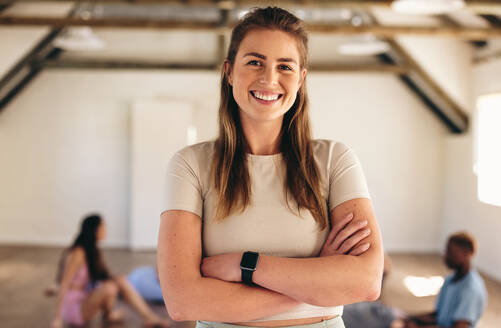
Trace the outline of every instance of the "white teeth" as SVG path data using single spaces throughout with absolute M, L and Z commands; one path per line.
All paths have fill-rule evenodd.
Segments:
M 254 95 L 256 98 L 269 101 L 278 99 L 279 95 L 280 94 L 270 95 L 268 96 L 261 93 L 257 91 L 253 91 Z

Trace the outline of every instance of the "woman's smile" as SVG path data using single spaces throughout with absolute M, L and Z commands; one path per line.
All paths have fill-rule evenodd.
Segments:
M 279 93 L 263 91 L 253 90 L 255 91 L 250 91 L 250 93 L 255 100 L 261 104 L 267 105 L 271 105 L 277 103 L 279 99 L 284 95 L 280 93 Z

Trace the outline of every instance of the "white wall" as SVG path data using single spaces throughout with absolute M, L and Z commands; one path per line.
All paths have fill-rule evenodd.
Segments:
M 440 226 L 440 215 L 442 196 L 442 160 L 444 136 L 448 133 L 445 128 L 428 109 L 424 107 L 419 99 L 406 88 L 396 76 L 375 74 L 313 74 L 308 81 L 311 93 L 313 127 L 317 137 L 340 140 L 353 147 L 360 158 L 367 178 L 377 216 L 380 223 L 386 249 L 390 251 L 414 251 L 423 252 L 436 250 Z
M 109 225 L 109 245 L 128 245 L 130 210 L 130 129 L 129 112 L 131 104 L 139 98 L 177 100 L 193 104 L 195 124 L 200 141 L 216 136 L 216 114 L 219 96 L 218 88 L 219 74 L 196 72 L 162 72 L 79 70 L 47 70 L 35 79 L 0 115 L 0 146 L 1 152 L 0 189 L 0 242 L 56 244 L 68 243 L 76 231 L 78 222 L 87 211 L 96 210 L 102 212 Z M 316 74 L 310 74 L 308 82 L 311 94 L 312 108 L 311 112 L 315 136 L 340 140 L 352 146 L 359 155 L 364 166 L 387 248 L 391 250 L 409 250 L 424 251 L 436 249 L 440 224 L 441 183 L 443 140 L 447 132 L 443 126 L 395 76 L 383 74 Z
M 444 200 L 443 225 L 441 237 L 442 244 L 444 243 L 448 235 L 459 230 L 465 230 L 470 232 L 476 237 L 479 249 L 476 258 L 476 262 L 479 268 L 497 279 L 501 281 L 501 258 L 498 253 L 501 248 L 501 240 L 498 235 L 501 230 L 501 207 L 481 203 L 477 197 L 477 179 L 473 172 L 473 142 L 472 133 L 461 136 L 448 136 L 446 142 L 447 151 L 445 155 L 446 160 Z M 474 71 L 475 95 L 497 92 L 501 92 L 501 82 L 499 78 L 501 74 L 501 60 L 488 62 L 476 67 Z
M 167 187 L 165 181 L 166 171 L 170 158 L 181 148 L 195 142 L 195 135 L 190 134 L 191 131 L 196 132 L 194 125 L 192 105 L 188 102 L 152 100 L 147 99 L 135 101 L 132 107 L 131 124 L 131 180 L 130 191 L 131 195 L 130 202 L 130 246 L 134 249 L 143 249 L 156 248 L 157 244 L 159 221 L 159 215 L 165 208 L 165 200 L 167 196 Z
M 150 98 L 189 99 L 198 113 L 196 123 L 205 125 L 199 130 L 199 138 L 208 138 L 207 131 L 216 123 L 205 117 L 205 109 L 217 109 L 217 75 L 210 73 L 172 73 L 89 71 L 52 70 L 43 72 L 0 114 L 0 209 L 0 241 L 5 243 L 66 244 L 72 239 L 83 215 L 90 211 L 99 211 L 105 216 L 109 229 L 108 245 L 125 246 L 129 244 L 130 193 L 130 130 L 129 113 L 132 103 L 139 98 Z

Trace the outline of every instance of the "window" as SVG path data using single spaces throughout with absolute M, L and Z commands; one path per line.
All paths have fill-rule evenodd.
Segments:
M 481 202 L 487 203 L 492 205 L 501 206 L 501 93 L 480 96 L 477 101 L 477 116 L 476 133 L 477 163 L 475 168 L 478 178 L 478 197 Z

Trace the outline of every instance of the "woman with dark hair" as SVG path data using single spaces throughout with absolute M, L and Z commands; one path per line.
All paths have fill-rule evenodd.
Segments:
M 233 29 L 227 56 L 223 64 L 219 113 L 219 137 L 214 141 L 204 142 L 184 148 L 175 154 L 168 167 L 167 211 L 162 212 L 158 244 L 158 258 L 159 276 L 165 302 L 173 320 L 197 320 L 197 328 L 268 327 L 344 327 L 341 316 L 344 304 L 377 299 L 380 292 L 383 267 L 382 241 L 361 166 L 354 152 L 342 143 L 326 140 L 313 140 L 310 135 L 309 106 L 306 85 L 308 39 L 301 20 L 283 9 L 267 7 L 251 10 Z
M 62 327 L 63 321 L 72 325 L 83 325 L 102 310 L 106 321 L 113 322 L 122 321 L 122 312 L 113 308 L 119 292 L 124 298 L 143 318 L 145 326 L 154 327 L 166 327 L 167 325 L 162 319 L 151 310 L 145 302 L 124 277 L 111 275 L 105 264 L 100 250 L 97 244 L 106 237 L 107 232 L 105 223 L 99 215 L 94 214 L 86 217 L 82 222 L 80 232 L 71 246 L 63 252 L 58 271 L 57 279 L 60 286 L 57 299 L 57 309 L 52 324 L 52 328 Z

